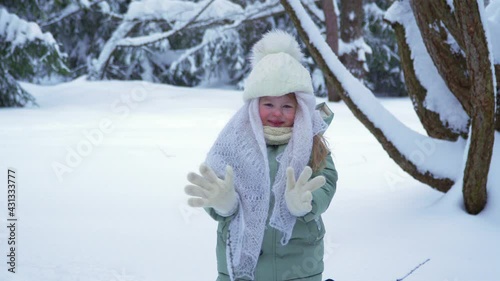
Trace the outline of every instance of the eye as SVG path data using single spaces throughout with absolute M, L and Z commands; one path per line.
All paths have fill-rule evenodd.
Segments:
M 289 109 L 293 109 L 294 107 L 292 105 L 286 104 L 287 105 L 283 105 L 283 108 Z
M 271 103 L 264 103 L 263 106 L 268 107 L 273 107 L 273 104 Z

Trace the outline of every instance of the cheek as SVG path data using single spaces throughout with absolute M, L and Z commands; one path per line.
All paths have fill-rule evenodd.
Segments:
M 259 114 L 261 121 L 265 122 L 263 121 L 265 121 L 268 114 L 269 114 L 265 107 L 259 107 Z
M 295 118 L 295 114 L 296 112 L 294 109 L 293 111 L 287 112 L 285 116 L 286 116 L 287 121 L 293 123 Z

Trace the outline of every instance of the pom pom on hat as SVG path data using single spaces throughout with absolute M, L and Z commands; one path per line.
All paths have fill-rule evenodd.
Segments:
M 252 51 L 252 68 L 264 57 L 269 54 L 286 53 L 293 57 L 296 61 L 300 62 L 305 58 L 302 52 L 298 43 L 293 36 L 281 30 L 275 30 L 267 33 L 253 46 Z
M 274 30 L 264 35 L 252 48 L 252 65 L 253 69 L 245 82 L 245 87 L 243 96 L 244 100 L 247 100 L 264 96 L 281 96 L 290 93 L 300 92 L 313 94 L 312 80 L 309 71 L 299 62 L 304 58 L 298 43 L 292 35 L 280 30 Z

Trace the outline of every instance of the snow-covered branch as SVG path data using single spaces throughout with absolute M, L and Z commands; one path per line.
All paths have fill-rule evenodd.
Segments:
M 422 86 L 427 90 L 423 104 L 428 110 L 438 113 L 443 124 L 447 124 L 455 132 L 468 132 L 468 123 L 469 117 L 455 96 L 446 85 L 427 50 L 422 39 L 422 35 L 414 17 L 412 10 L 408 1 L 401 1 L 393 4 L 388 11 L 385 18 L 391 22 L 398 22 L 405 28 L 406 40 L 411 52 L 415 73 Z
M 96 0 L 91 2 L 87 1 L 80 1 L 76 3 L 74 2 L 66 6 L 63 10 L 56 14 L 49 16 L 49 20 L 45 22 L 40 24 L 41 27 L 45 27 L 54 24 L 83 10 L 92 8 L 95 5 L 99 4 L 101 10 L 115 18 L 121 18 L 119 15 L 113 14 L 109 12 L 109 6 L 105 0 Z
M 58 53 L 59 51 L 58 46 L 51 33 L 43 33 L 38 25 L 34 22 L 28 22 L 20 18 L 14 14 L 10 14 L 6 9 L 0 8 L 0 40 L 11 43 L 10 48 L 13 49 L 17 47 L 36 40 L 39 40 L 48 45 L 53 46 Z
M 94 61 L 91 69 L 89 75 L 89 79 L 103 79 L 104 71 L 107 65 L 112 54 L 116 48 L 118 41 L 127 35 L 138 23 L 131 21 L 123 21 L 113 33 L 111 38 L 107 41 L 102 50 L 98 58 Z
M 224 37 L 225 35 L 225 31 L 235 27 L 229 25 L 224 27 L 220 27 L 216 29 L 210 29 L 206 30 L 201 43 L 184 51 L 182 55 L 175 61 L 170 65 L 169 70 L 174 71 L 182 61 L 190 58 L 194 54 L 206 46 Z
M 123 21 L 115 31 L 112 36 L 106 43 L 101 52 L 98 59 L 94 61 L 89 77 L 91 79 L 102 79 L 108 63 L 115 49 L 119 47 L 141 47 L 167 39 L 172 36 L 181 31 L 202 29 L 207 31 L 211 29 L 225 30 L 237 27 L 242 23 L 267 17 L 284 12 L 278 1 L 274 0 L 262 3 L 258 2 L 254 4 L 247 6 L 245 10 L 240 6 L 226 0 L 208 0 L 196 3 L 187 1 L 170 1 L 146 0 L 139 2 L 134 2 L 130 5 L 127 13 L 124 17 Z M 153 22 L 166 22 L 172 29 L 166 31 L 143 36 L 131 37 L 127 37 L 131 30 L 140 23 Z M 204 42 L 199 46 L 193 47 L 186 51 L 190 54 L 200 49 L 210 42 Z M 190 56 L 183 56 L 176 61 L 180 61 Z M 215 40 L 213 36 L 209 38 Z
M 140 12 L 140 7 L 133 7 L 131 13 L 129 12 L 126 18 L 131 19 L 145 19 L 150 20 L 154 19 L 158 20 L 160 19 L 167 20 L 174 25 L 173 29 L 165 32 L 136 37 L 130 37 L 124 38 L 118 42 L 117 46 L 124 47 L 138 47 L 155 43 L 159 41 L 164 40 L 181 31 L 186 29 L 209 28 L 216 26 L 235 27 L 242 23 L 268 17 L 280 13 L 284 13 L 283 9 L 277 0 L 274 0 L 262 3 L 256 3 L 248 7 L 244 10 L 239 6 L 223 0 L 211 0 L 206 3 L 201 2 L 203 5 L 194 16 L 190 16 L 196 8 L 184 2 L 184 8 L 179 8 L 174 12 L 170 11 L 169 14 L 161 13 L 156 12 L 152 14 L 145 12 Z
M 447 191 L 451 186 L 454 180 L 460 172 L 459 164 L 462 158 L 464 144 L 460 142 L 452 142 L 434 139 L 421 134 L 409 128 L 383 107 L 370 90 L 366 87 L 347 70 L 329 47 L 302 5 L 299 0 L 281 0 L 281 2 L 293 20 L 304 42 L 327 78 L 336 86 L 343 99 L 354 114 L 373 134 L 392 158 L 406 171 L 416 178 L 428 184 L 441 191 Z M 449 159 L 449 165 L 444 166 L 436 163 L 450 155 L 455 155 L 454 159 Z
M 325 21 L 325 19 L 324 12 L 317 7 L 315 3 L 316 2 L 318 2 L 315 0 L 302 0 L 302 2 L 307 11 L 317 19 L 323 22 Z
M 154 35 L 143 36 L 132 38 L 124 38 L 117 42 L 117 46 L 138 47 L 154 43 L 165 39 L 171 36 L 184 29 L 196 21 L 200 16 L 204 12 L 205 12 L 210 5 L 216 1 L 214 0 L 210 0 L 202 6 L 196 14 L 185 23 L 180 25 L 179 27 L 173 29 L 166 32 L 153 34 Z

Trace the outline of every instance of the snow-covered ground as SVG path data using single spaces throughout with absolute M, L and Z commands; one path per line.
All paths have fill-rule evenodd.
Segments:
M 37 98 L 40 108 L 0 109 L 0 191 L 0 280 L 61 281 L 138 281 L 177 280 L 183 281 L 216 280 L 215 248 L 216 224 L 203 211 L 187 207 L 183 188 L 187 183 L 186 174 L 197 169 L 224 124 L 242 104 L 241 92 L 225 90 L 183 88 L 139 82 L 90 82 L 80 79 L 69 83 L 51 86 L 22 85 Z M 324 279 L 331 278 L 337 281 L 387 281 L 400 279 L 421 263 L 427 261 L 404 281 L 500 281 L 500 215 L 490 207 L 478 216 L 469 216 L 456 203 L 460 190 L 444 195 L 407 176 L 387 155 L 375 139 L 353 116 L 344 104 L 328 103 L 336 115 L 327 133 L 339 174 L 337 193 L 324 217 L 327 230 Z M 7 220 L 7 168 L 16 169 L 17 198 L 16 213 L 16 274 L 8 272 L 7 237 L 10 233 Z M 383 99 L 381 104 L 419 133 L 423 131 L 408 99 Z M 499 192 L 491 193 L 490 197 L 498 197 Z M 498 203 L 500 198 L 489 198 Z

